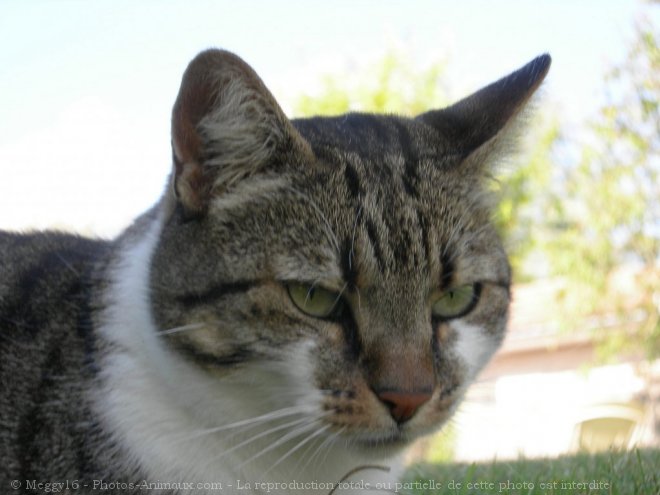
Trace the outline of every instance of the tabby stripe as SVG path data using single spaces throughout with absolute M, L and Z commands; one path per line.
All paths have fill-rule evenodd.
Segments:
M 366 222 L 367 234 L 371 244 L 374 255 L 381 271 L 384 272 L 386 265 L 384 255 L 378 239 L 377 231 L 372 219 L 370 217 Z
M 175 296 L 175 300 L 187 308 L 214 302 L 227 295 L 245 292 L 261 283 L 257 281 L 239 281 L 230 283 L 217 285 L 201 293 L 191 293 Z
M 177 350 L 192 360 L 199 364 L 204 365 L 223 368 L 231 367 L 237 364 L 242 363 L 256 357 L 256 353 L 245 347 L 238 347 L 229 354 L 217 355 L 210 353 L 204 351 L 187 342 L 178 340 L 173 343 Z
M 414 145 L 409 131 L 403 123 L 395 120 L 393 123 L 398 133 L 399 141 L 403 154 L 405 165 L 404 171 L 402 178 L 404 188 L 408 194 L 414 198 L 418 198 L 419 194 L 416 185 L 418 182 L 418 172 L 417 167 L 418 157 L 414 150 Z
M 510 293 L 511 289 L 511 283 L 510 281 L 506 281 L 496 280 L 497 281 L 489 280 L 484 280 L 483 282 L 503 289 Z
M 373 130 L 376 135 L 377 141 L 383 143 L 393 143 L 394 138 L 389 122 L 383 120 L 377 116 L 369 115 L 369 121 L 365 124 L 367 125 L 366 129 Z
M 422 238 L 426 259 L 426 266 L 429 267 L 431 266 L 432 252 L 432 248 L 428 230 L 429 228 L 429 223 L 426 218 L 422 214 L 419 209 L 415 210 L 417 220 Z
M 453 279 L 454 275 L 455 267 L 451 258 L 445 248 L 441 255 L 441 262 L 442 272 L 441 276 L 440 285 L 441 289 L 446 289 L 451 286 Z
M 341 325 L 346 343 L 347 352 L 351 359 L 351 362 L 357 362 L 361 352 L 362 347 L 357 324 L 353 315 L 348 305 L 346 305 L 339 322 Z
M 94 294 L 93 267 L 87 269 L 80 284 L 80 310 L 78 315 L 76 327 L 78 337 L 83 341 L 84 357 L 84 363 L 85 369 L 95 375 L 101 370 L 96 362 L 96 334 L 94 331 L 94 316 L 95 308 L 92 302 Z M 104 255 L 110 250 L 105 246 L 100 255 Z
M 390 244 L 394 259 L 401 265 L 407 265 L 410 259 L 411 241 L 410 230 L 406 227 L 402 226 L 400 232 L 395 236 L 390 236 L 391 241 Z M 394 231 L 394 229 L 390 229 L 390 233 Z
M 351 238 L 345 238 L 342 244 L 341 255 L 340 257 L 342 273 L 343 277 L 347 284 L 349 289 L 354 290 L 357 286 L 358 272 L 356 264 L 356 256 L 354 251 L 355 247 Z
M 76 324 L 77 337 L 82 340 L 83 353 L 82 370 L 88 377 L 93 377 L 99 374 L 101 369 L 97 361 L 97 350 L 96 333 L 94 329 L 94 321 L 93 288 L 92 277 L 88 270 L 81 285 L 80 310 Z M 76 461 L 80 475 L 99 472 L 96 456 L 91 455 L 86 446 L 87 442 L 83 441 L 81 435 L 87 437 L 88 442 L 91 436 L 97 434 L 98 425 L 94 424 L 96 428 L 92 426 L 83 432 L 83 427 L 76 425 L 75 437 L 78 444 L 76 451 Z M 81 415 L 91 414 L 86 405 L 79 404 L 78 407 L 85 407 L 86 412 Z M 98 438 L 93 440 L 98 442 Z
M 29 332 L 34 337 L 44 325 L 40 324 L 43 313 L 34 311 L 33 304 L 26 304 L 25 301 L 35 301 L 43 302 L 42 291 L 38 291 L 42 282 L 64 265 L 69 266 L 66 257 L 75 260 L 77 253 L 72 250 L 50 251 L 39 257 L 32 268 L 23 273 L 18 281 L 12 295 L 12 300 L 2 311 L 2 319 Z M 40 295 L 35 298 L 35 293 Z M 44 287 L 49 284 L 43 283 Z
M 17 449 L 16 456 L 20 469 L 18 479 L 34 479 L 38 477 L 39 461 L 43 456 L 43 447 L 39 440 L 44 431 L 48 432 L 53 427 L 51 423 L 52 419 L 48 415 L 49 408 L 44 407 L 51 389 L 57 386 L 56 379 L 63 369 L 62 362 L 63 347 L 49 344 L 50 350 L 41 368 L 41 379 L 38 385 L 31 391 L 29 403 L 33 406 L 25 415 L 20 418 L 17 433 Z M 56 450 L 58 446 L 49 446 Z
M 344 169 L 344 175 L 348 189 L 351 198 L 356 199 L 362 194 L 362 190 L 359 178 L 357 171 L 353 165 L 349 162 L 347 162 Z

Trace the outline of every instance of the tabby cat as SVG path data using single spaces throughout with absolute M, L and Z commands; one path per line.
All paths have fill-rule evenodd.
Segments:
M 490 220 L 492 203 L 487 182 L 493 166 L 510 149 L 524 119 L 524 108 L 550 68 L 550 56 L 542 55 L 515 72 L 451 106 L 412 118 L 354 113 L 339 116 L 289 120 L 254 71 L 236 55 L 215 49 L 200 53 L 186 69 L 172 116 L 173 171 L 163 198 L 112 243 L 60 233 L 0 234 L 0 493 L 146 493 L 183 494 L 331 493 L 365 493 L 398 475 L 393 459 L 414 439 L 438 429 L 454 412 L 468 386 L 499 346 L 505 332 L 511 277 L 506 255 Z

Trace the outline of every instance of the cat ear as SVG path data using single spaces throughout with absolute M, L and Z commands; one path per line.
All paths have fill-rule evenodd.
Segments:
M 436 128 L 453 146 L 458 147 L 458 154 L 479 164 L 508 146 L 511 136 L 515 137 L 516 132 L 508 132 L 515 127 L 522 109 L 541 84 L 550 69 L 551 58 L 547 53 L 536 58 L 518 70 L 448 107 L 441 110 L 432 111 L 419 115 L 418 119 Z
M 184 74 L 172 116 L 172 139 L 174 170 L 174 193 L 188 214 L 196 215 L 204 213 L 212 196 L 260 170 L 266 165 L 291 153 L 311 153 L 307 144 L 294 128 L 254 70 L 236 55 L 226 51 L 211 49 L 201 53 L 191 61 Z

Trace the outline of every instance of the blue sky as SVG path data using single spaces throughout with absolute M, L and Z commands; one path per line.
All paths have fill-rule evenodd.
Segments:
M 286 109 L 303 92 L 313 92 L 324 73 L 339 74 L 364 71 L 393 47 L 421 68 L 442 60 L 447 60 L 447 78 L 456 98 L 513 70 L 540 53 L 549 52 L 555 60 L 545 89 L 547 105 L 573 126 L 579 126 L 602 101 L 604 72 L 610 65 L 621 61 L 632 35 L 635 19 L 646 16 L 659 26 L 660 8 L 645 2 L 613 0 L 575 2 L 566 0 L 362 1 L 139 1 L 116 0 L 72 1 L 5 0 L 0 2 L 0 162 L 3 173 L 0 190 L 0 228 L 63 226 L 111 236 L 159 197 L 170 167 L 169 116 L 184 66 L 198 51 L 213 45 L 234 51 L 254 67 Z

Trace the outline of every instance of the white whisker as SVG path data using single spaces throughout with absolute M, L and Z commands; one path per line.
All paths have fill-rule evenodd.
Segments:
M 323 433 L 332 426 L 328 424 L 324 426 L 310 435 L 305 438 L 292 448 L 285 454 L 267 470 L 262 474 L 266 474 L 269 472 L 286 459 L 294 453 L 301 448 L 307 443 Z
M 200 329 L 206 326 L 202 323 L 195 323 L 193 324 L 189 324 L 160 331 L 157 332 L 157 335 L 167 335 L 187 331 Z
M 342 287 L 335 300 L 334 304 L 337 304 L 341 298 L 348 285 L 347 281 Z
M 293 468 L 293 472 L 297 472 L 298 467 L 301 461 L 305 459 L 309 459 L 309 455 L 313 450 L 315 453 L 318 447 L 318 442 L 324 443 L 327 440 L 328 436 L 326 436 L 325 439 L 321 438 L 317 438 L 307 446 L 307 447 L 304 451 L 300 453 L 299 459 L 296 463 Z
M 325 450 L 327 457 L 327 452 L 329 451 L 331 446 L 337 439 L 347 428 L 345 425 L 340 430 L 327 436 L 319 446 L 317 447 L 312 455 L 308 457 L 306 462 L 300 469 L 304 471 L 311 461 L 316 458 L 319 454 Z
M 299 418 L 299 419 L 280 425 L 274 427 L 259 433 L 253 436 L 248 439 L 243 441 L 238 444 L 233 446 L 229 449 L 224 451 L 218 458 L 220 458 L 245 446 L 259 439 L 269 435 L 280 430 L 289 428 L 296 425 L 307 422 L 310 418 Z
M 232 423 L 198 431 L 193 435 L 191 435 L 181 440 L 184 441 L 219 432 L 233 429 L 245 426 L 254 426 L 278 419 L 299 414 L 303 414 L 307 412 L 307 408 L 300 406 L 293 406 L 270 412 L 259 416 L 242 420 Z
M 236 469 L 240 469 L 251 462 L 265 454 L 275 449 L 289 441 L 306 433 L 314 427 L 318 421 L 317 418 L 311 418 L 302 426 L 291 431 L 280 438 L 264 449 L 249 458 L 237 466 Z

